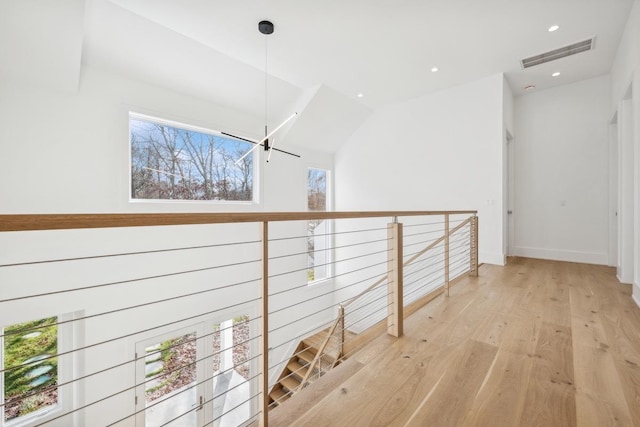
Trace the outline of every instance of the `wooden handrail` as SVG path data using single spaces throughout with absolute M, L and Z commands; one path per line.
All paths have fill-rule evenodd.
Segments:
M 342 307 L 340 307 L 339 314 L 329 330 L 327 335 L 320 347 L 317 351 L 315 356 L 313 360 L 309 365 L 306 373 L 302 379 L 300 383 L 299 388 L 304 388 L 305 383 L 309 380 L 309 378 L 312 374 L 313 370 L 322 356 L 333 334 L 340 323 L 341 320 L 344 320 L 344 311 Z M 336 358 L 338 358 L 342 355 L 338 354 Z
M 408 266 L 425 253 L 445 240 L 445 236 L 444 235 L 439 238 L 417 253 L 403 263 L 404 267 Z M 384 282 L 388 278 L 388 274 L 386 274 L 370 286 L 355 296 L 347 300 L 343 305 L 345 308 L 353 302 L 374 288 L 378 286 Z M 465 225 L 471 222 L 471 217 L 465 220 L 459 224 L 450 231 L 450 235 L 454 233 L 460 229 Z
M 475 210 L 462 210 L 460 211 L 365 211 L 343 212 L 264 212 L 206 213 L 145 213 L 81 214 L 18 214 L 0 215 L 0 232 L 72 229 L 159 226 L 188 225 L 232 223 L 252 223 L 322 219 L 348 219 L 390 217 L 428 216 L 450 214 L 450 215 L 477 214 Z

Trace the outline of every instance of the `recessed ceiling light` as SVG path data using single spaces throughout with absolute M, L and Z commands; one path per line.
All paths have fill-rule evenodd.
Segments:
M 528 85 L 524 87 L 524 90 L 528 92 L 530 92 L 536 89 L 536 86 L 534 85 Z
M 440 70 L 436 67 L 433 67 L 431 70 L 431 72 L 435 73 L 436 72 Z
M 558 25 L 554 25 L 550 27 L 549 27 L 548 31 L 550 32 L 554 32 L 558 30 L 560 27 Z
M 358 98 L 362 98 L 364 96 L 363 93 L 358 93 L 357 96 Z
M 552 77 L 556 77 L 560 75 L 562 73 L 558 72 L 554 72 L 552 75 Z

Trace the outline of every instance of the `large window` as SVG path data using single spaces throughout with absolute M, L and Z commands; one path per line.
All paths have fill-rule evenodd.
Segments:
M 241 156 L 254 147 L 252 143 L 225 137 L 214 132 L 171 123 L 138 115 L 130 114 L 131 185 L 131 199 L 190 200 L 254 201 L 254 170 L 253 153 L 240 161 Z
M 309 282 L 325 279 L 329 276 L 329 270 L 330 263 L 329 250 L 331 227 L 330 221 L 326 220 L 310 220 L 308 224 L 307 242 L 308 262 L 307 276 Z M 310 168 L 308 171 L 307 188 L 308 196 L 308 210 L 313 211 L 326 211 L 328 206 L 328 193 L 327 189 L 328 171 L 321 169 Z
M 22 420 L 26 420 L 56 407 L 59 401 L 58 390 L 58 335 L 57 316 L 8 326 L 0 330 L 2 333 L 0 337 L 4 374 L 1 382 L 2 390 L 3 415 L 0 421 L 0 425 L 5 425 Z

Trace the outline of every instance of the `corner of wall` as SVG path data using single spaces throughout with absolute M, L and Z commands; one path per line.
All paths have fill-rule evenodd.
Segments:
M 640 284 L 635 284 L 633 285 L 632 298 L 633 300 L 640 309 Z
M 479 262 L 493 265 L 502 266 L 506 265 L 506 259 L 504 254 L 491 252 L 482 252 L 482 250 L 479 254 Z

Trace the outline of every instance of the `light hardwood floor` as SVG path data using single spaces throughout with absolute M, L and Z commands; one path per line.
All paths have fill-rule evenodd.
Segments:
M 511 258 L 507 267 L 481 266 L 479 278 L 466 278 L 452 288 L 450 297 L 441 296 L 405 320 L 405 336 L 398 339 L 383 335 L 320 380 L 270 413 L 270 425 L 275 426 L 547 426 L 640 426 L 640 308 L 631 300 L 631 286 L 619 284 L 612 269 L 600 266 L 517 258 Z

